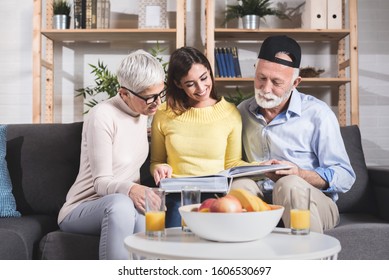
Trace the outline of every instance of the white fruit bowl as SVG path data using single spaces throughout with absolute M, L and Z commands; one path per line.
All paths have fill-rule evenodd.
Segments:
M 193 204 L 180 207 L 179 211 L 186 224 L 191 230 L 195 234 L 205 239 L 214 241 L 225 242 L 242 242 L 260 239 L 271 233 L 277 225 L 280 220 L 284 210 L 284 206 L 274 205 L 270 205 L 272 210 L 257 212 L 225 213 L 203 212 L 198 212 L 190 211 L 194 208 L 200 206 L 200 204 Z

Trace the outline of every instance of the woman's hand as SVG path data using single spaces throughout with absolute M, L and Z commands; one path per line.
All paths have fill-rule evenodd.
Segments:
M 148 187 L 142 185 L 136 184 L 132 186 L 129 193 L 129 196 L 133 202 L 136 209 L 138 209 L 141 213 L 145 213 L 145 191 L 146 191 Z
M 154 172 L 153 176 L 156 184 L 158 186 L 161 179 L 168 178 L 170 178 L 172 174 L 172 167 L 167 164 L 158 164 L 155 169 Z

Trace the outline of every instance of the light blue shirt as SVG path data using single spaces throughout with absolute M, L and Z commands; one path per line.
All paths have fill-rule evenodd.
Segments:
M 330 108 L 323 102 L 313 96 L 302 94 L 295 89 L 292 93 L 287 110 L 281 113 L 268 124 L 264 118 L 259 112 L 259 108 L 254 97 L 244 101 L 238 106 L 242 116 L 243 128 L 242 135 L 243 149 L 247 162 L 274 159 L 290 161 L 303 169 L 315 171 L 325 180 L 329 183 L 329 188 L 323 191 L 336 201 L 338 197 L 337 193 L 347 192 L 352 186 L 355 180 L 355 174 L 351 166 L 340 132 L 338 120 Z

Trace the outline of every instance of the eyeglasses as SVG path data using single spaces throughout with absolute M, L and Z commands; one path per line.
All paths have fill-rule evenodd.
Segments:
M 149 105 L 157 101 L 158 97 L 162 99 L 162 98 L 166 96 L 166 94 L 167 88 L 165 88 L 159 93 L 147 96 L 148 97 L 145 97 L 125 87 L 122 86 L 120 87 L 126 90 L 134 95 L 139 98 L 145 101 L 146 104 Z

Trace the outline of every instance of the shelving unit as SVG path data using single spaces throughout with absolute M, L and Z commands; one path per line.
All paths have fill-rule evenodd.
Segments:
M 126 29 L 77 29 L 55 30 L 51 28 L 52 24 L 52 0 L 34 0 L 33 27 L 33 122 L 38 123 L 43 122 L 52 123 L 54 119 L 54 106 L 53 102 L 54 92 L 54 58 L 53 49 L 55 43 L 62 43 L 70 41 L 75 44 L 83 42 L 92 42 L 96 43 L 101 42 L 128 42 L 128 43 L 146 40 L 164 40 L 172 42 L 175 41 L 176 49 L 185 45 L 185 22 L 186 0 L 176 0 L 176 28 L 158 29 L 140 29 L 136 28 Z M 42 98 L 45 98 L 45 105 L 42 109 Z M 43 12 L 45 12 L 45 23 L 43 26 Z
M 330 78 L 303 78 L 301 85 L 305 87 L 328 86 L 335 86 L 339 88 L 338 109 L 339 122 L 341 126 L 347 125 L 347 98 L 345 85 L 349 83 L 350 87 L 349 107 L 350 109 L 350 124 L 359 124 L 359 106 L 358 83 L 358 59 L 357 26 L 357 0 L 348 0 L 349 27 L 335 30 L 331 29 L 262 29 L 256 30 L 232 28 L 215 28 L 215 2 L 212 0 L 206 0 L 206 29 L 205 33 L 206 39 L 206 54 L 211 64 L 214 65 L 214 50 L 216 41 L 262 41 L 267 37 L 273 35 L 287 35 L 300 42 L 338 42 L 337 60 L 338 64 L 338 72 L 336 77 Z M 227 83 L 238 85 L 253 82 L 253 78 L 246 78 L 215 78 L 216 84 Z M 345 13 L 346 1 L 343 0 L 343 20 L 345 17 Z M 346 57 L 346 39 L 349 46 L 348 57 Z

